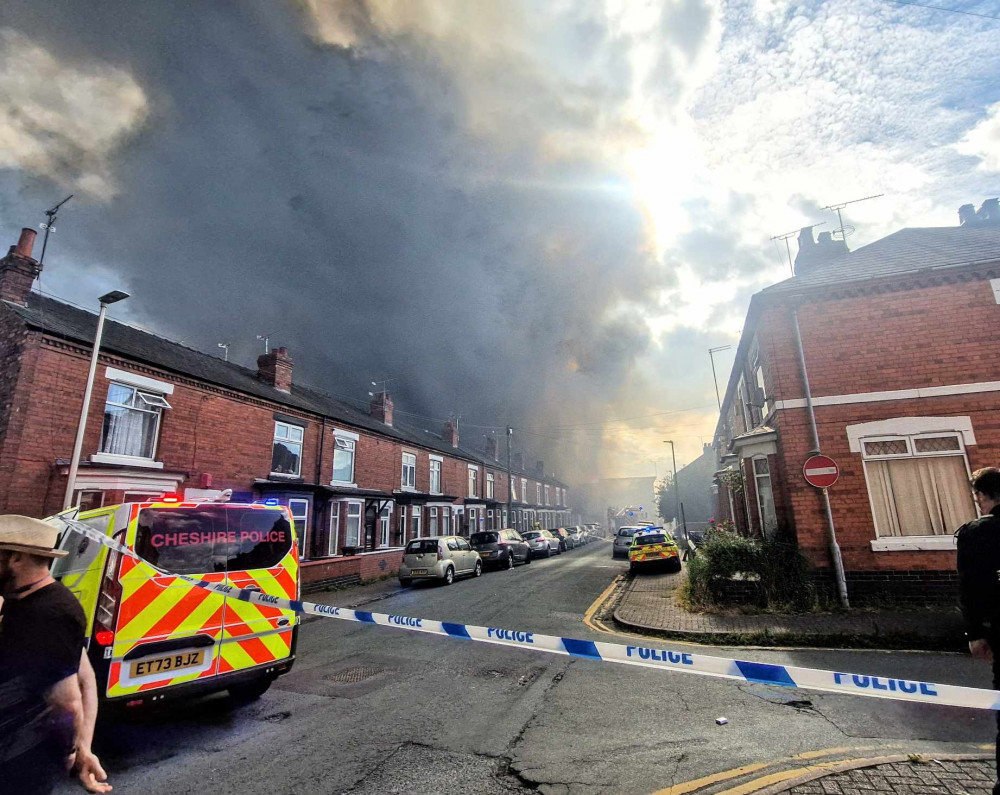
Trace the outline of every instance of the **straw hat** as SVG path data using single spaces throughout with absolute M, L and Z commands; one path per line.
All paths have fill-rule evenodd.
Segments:
M 54 527 L 40 520 L 20 515 L 1 515 L 0 520 L 0 550 L 18 551 L 46 557 L 59 558 L 66 556 L 68 551 L 54 549 L 58 542 L 59 531 Z

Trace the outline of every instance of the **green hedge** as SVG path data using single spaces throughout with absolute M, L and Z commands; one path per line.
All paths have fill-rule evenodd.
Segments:
M 687 596 L 692 603 L 705 606 L 714 606 L 733 603 L 728 594 L 735 590 L 730 583 L 740 576 L 744 585 L 741 590 L 753 593 L 753 603 L 766 608 L 790 607 L 800 609 L 809 607 L 814 602 L 814 594 L 808 578 L 808 563 L 796 545 L 780 541 L 751 539 L 727 531 L 712 531 L 698 549 L 696 557 L 688 561 L 688 575 Z

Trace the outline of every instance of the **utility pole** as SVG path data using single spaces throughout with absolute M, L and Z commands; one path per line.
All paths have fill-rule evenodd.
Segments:
M 513 429 L 508 425 L 506 429 L 507 463 L 507 489 L 508 493 L 507 502 L 507 509 L 508 521 L 513 526 L 512 500 L 513 484 L 511 464 L 511 441 Z
M 677 477 L 677 472 L 674 441 L 670 440 L 664 440 L 664 443 L 668 443 L 671 447 L 673 470 L 673 485 L 675 493 L 675 522 L 679 521 L 683 522 L 682 515 L 682 509 L 679 496 L 679 485 Z M 685 539 L 687 538 L 686 521 L 683 524 Z

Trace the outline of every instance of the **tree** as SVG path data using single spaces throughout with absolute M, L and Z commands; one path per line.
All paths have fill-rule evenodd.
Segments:
M 655 483 L 655 494 L 657 502 L 659 516 L 666 522 L 673 520 L 676 516 L 676 503 L 673 480 L 672 474 L 667 474 Z

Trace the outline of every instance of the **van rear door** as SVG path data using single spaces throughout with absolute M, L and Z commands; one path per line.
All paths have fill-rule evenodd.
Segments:
M 140 557 L 171 574 L 161 574 L 148 564 L 112 554 L 108 562 L 112 581 L 120 583 L 112 660 L 108 678 L 107 697 L 113 698 L 215 676 L 218 671 L 226 601 L 223 595 L 189 585 L 172 575 L 181 574 L 219 584 L 225 582 L 226 548 L 229 535 L 228 517 L 222 505 L 177 505 L 152 503 L 128 505 L 129 519 L 126 542 Z
M 227 583 L 241 589 L 256 591 L 278 598 L 296 600 L 299 594 L 297 547 L 291 516 L 285 507 L 252 505 L 228 507 L 229 542 L 227 549 Z M 219 669 L 220 674 L 260 667 L 266 671 L 269 664 L 288 658 L 293 652 L 293 638 L 297 617 L 293 612 L 248 602 L 233 596 L 227 596 L 223 640 Z

